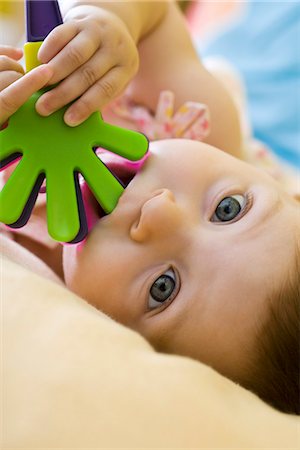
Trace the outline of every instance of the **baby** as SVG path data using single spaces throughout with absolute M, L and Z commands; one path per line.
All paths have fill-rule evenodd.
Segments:
M 131 181 L 113 213 L 97 221 L 87 240 L 82 247 L 66 246 L 64 250 L 64 269 L 66 285 L 97 308 L 105 312 L 118 321 L 140 332 L 160 351 L 190 356 L 208 364 L 232 379 L 253 390 L 277 407 L 288 412 L 299 413 L 299 301 L 300 273 L 299 232 L 300 226 L 299 203 L 283 191 L 276 181 L 261 171 L 208 145 L 194 141 L 173 139 L 152 143 L 150 156 L 140 172 Z
M 144 104 L 153 110 L 151 97 L 157 86 L 173 88 L 180 103 L 186 97 L 207 103 L 212 114 L 212 132 L 208 141 L 225 152 L 205 143 L 181 139 L 158 141 L 151 144 L 150 155 L 141 169 L 129 183 L 115 210 L 108 216 L 100 218 L 96 205 L 92 207 L 93 227 L 86 241 L 81 246 L 65 246 L 63 253 L 64 279 L 67 286 L 91 304 L 120 322 L 138 331 L 148 339 L 157 350 L 189 356 L 210 365 L 220 372 L 251 390 L 282 411 L 299 414 L 299 280 L 300 266 L 299 232 L 300 226 L 299 203 L 268 175 L 244 162 L 225 153 L 230 151 L 240 157 L 240 138 L 234 111 L 226 93 L 202 70 L 198 78 L 208 82 L 208 90 L 215 86 L 219 96 L 212 91 L 195 99 L 191 94 L 193 86 L 179 83 L 179 75 L 172 71 L 172 81 L 164 79 L 164 70 L 155 75 L 150 63 L 155 56 L 159 59 L 163 55 L 156 49 L 153 55 L 147 51 L 157 40 L 161 43 L 161 32 L 168 36 L 172 29 L 176 31 L 173 42 L 177 52 L 181 56 L 180 46 L 175 45 L 179 28 L 170 24 L 180 19 L 172 4 L 164 20 L 144 43 L 140 53 L 149 56 L 141 61 L 141 75 L 147 67 L 153 78 L 153 93 L 147 85 L 149 78 L 144 78 L 145 87 L 143 91 L 139 73 L 127 91 L 137 103 Z M 0 123 L 4 122 L 29 95 L 53 78 L 56 68 L 50 63 L 41 67 L 12 84 L 0 76 Z M 100 158 L 122 178 L 124 173 L 118 173 L 118 158 L 104 153 Z M 190 67 L 194 70 L 188 75 L 196 80 L 199 66 L 193 61 Z M 93 206 L 93 198 L 86 194 L 86 202 Z M 232 125 L 229 133 L 224 123 Z M 170 68 L 174 63 L 171 50 Z M 165 69 L 166 61 L 159 61 Z M 184 55 L 190 48 L 184 46 Z M 223 145 L 217 145 L 221 138 Z

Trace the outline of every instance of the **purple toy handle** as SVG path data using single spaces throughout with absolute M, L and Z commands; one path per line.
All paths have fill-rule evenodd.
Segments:
M 50 32 L 57 26 L 63 23 L 63 22 L 58 2 L 55 0 L 26 0 L 26 6 L 27 42 L 36 42 L 43 41 Z

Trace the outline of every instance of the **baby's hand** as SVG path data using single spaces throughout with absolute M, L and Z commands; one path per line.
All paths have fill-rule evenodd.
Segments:
M 22 66 L 17 62 L 22 56 L 22 50 L 13 47 L 7 46 L 0 46 L 0 70 L 1 74 L 0 81 L 0 91 L 1 91 L 15 81 L 20 78 L 21 78 L 24 73 Z
M 58 86 L 43 95 L 37 102 L 37 111 L 42 115 L 47 116 L 69 103 L 77 99 L 67 110 L 64 117 L 66 124 L 73 126 L 78 125 L 88 118 L 95 110 L 100 110 L 112 99 L 120 94 L 135 74 L 138 68 L 138 54 L 136 46 L 125 25 L 117 16 L 98 7 L 87 7 L 83 10 L 77 7 L 77 17 L 70 20 L 66 16 L 66 22 L 53 30 L 45 40 L 37 56 L 42 63 L 47 63 L 54 73 L 49 84 L 61 83 Z
M 44 86 L 52 76 L 52 71 L 49 67 L 41 66 L 24 76 L 24 72 L 22 66 L 16 62 L 22 57 L 22 50 L 6 46 L 0 46 L 0 126 L 15 112 L 19 109 L 32 94 Z

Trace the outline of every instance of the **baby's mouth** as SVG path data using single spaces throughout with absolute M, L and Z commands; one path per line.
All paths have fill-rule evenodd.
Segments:
M 101 161 L 105 164 L 108 169 L 121 184 L 125 189 L 133 179 L 135 175 L 139 172 L 149 155 L 149 151 L 140 161 L 130 161 L 116 154 L 103 149 L 97 149 L 96 153 Z M 83 178 L 81 178 L 80 183 L 82 195 L 89 233 L 97 222 L 103 217 L 107 215 L 98 202 L 87 184 Z

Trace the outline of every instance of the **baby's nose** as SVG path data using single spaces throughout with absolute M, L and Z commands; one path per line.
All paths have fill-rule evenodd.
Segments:
M 178 204 L 172 192 L 167 189 L 161 189 L 153 193 L 153 196 L 142 205 L 139 218 L 131 227 L 130 232 L 130 237 L 137 242 L 142 242 L 160 237 L 164 237 L 170 233 L 174 234 L 175 231 L 181 228 L 184 223 L 184 214 L 181 208 Z

